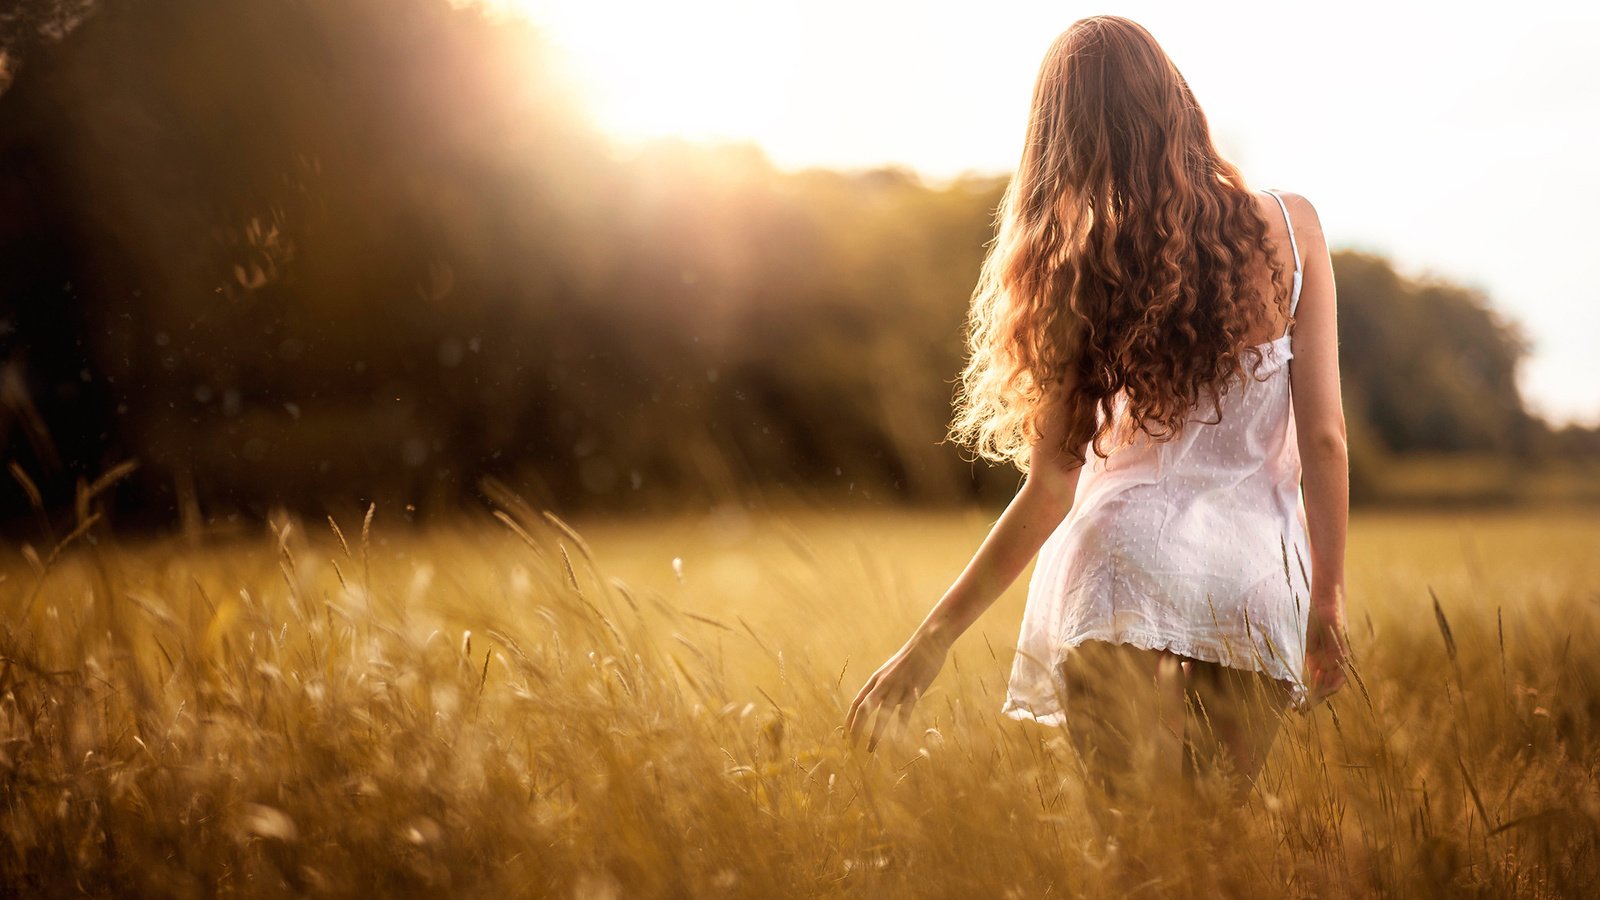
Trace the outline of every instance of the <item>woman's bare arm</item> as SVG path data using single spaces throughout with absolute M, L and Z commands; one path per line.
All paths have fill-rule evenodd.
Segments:
M 904 725 L 916 701 L 936 677 L 953 642 L 990 606 L 1018 576 L 1072 507 L 1081 463 L 1060 452 L 1065 430 L 1056 416 L 1041 416 L 1041 436 L 1032 449 L 1028 477 L 957 579 L 935 605 L 905 644 L 864 683 L 846 714 L 846 728 L 853 743 L 869 721 L 873 721 L 868 749 L 874 748 L 885 726 L 897 716 Z
M 1316 210 L 1301 196 L 1285 193 L 1300 245 L 1306 254 L 1302 288 L 1292 340 L 1291 385 L 1311 555 L 1311 612 L 1307 638 L 1308 665 L 1316 683 L 1312 685 L 1314 695 L 1327 695 L 1342 685 L 1344 590 L 1344 564 L 1348 511 L 1348 452 L 1339 373 L 1335 282 L 1330 255 Z
M 919 626 L 918 633 L 948 646 L 987 610 L 1017 578 L 1072 507 L 1081 464 L 1057 449 L 1064 438 L 1056 416 L 1044 416 L 1042 439 L 1032 448 L 1027 478 L 960 575 Z

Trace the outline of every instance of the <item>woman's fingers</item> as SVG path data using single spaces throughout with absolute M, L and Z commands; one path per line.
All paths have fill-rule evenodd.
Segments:
M 856 746 L 863 731 L 868 733 L 868 752 L 873 751 L 878 743 L 890 733 L 904 733 L 908 728 L 912 709 L 920 698 L 921 690 L 915 687 L 907 688 L 892 676 L 886 679 L 881 668 L 862 687 L 851 704 L 845 720 L 845 728 L 850 744 Z
M 914 690 L 899 703 L 896 713 L 892 731 L 896 735 L 903 737 L 909 734 L 911 715 L 915 705 L 920 697 L 920 691 Z
M 920 696 L 920 691 L 913 690 L 910 695 L 901 702 L 898 709 L 898 725 L 903 728 L 908 727 L 912 711 Z
M 858 692 L 851 705 L 853 709 L 860 705 L 879 681 L 880 671 L 869 677 Z
M 900 705 L 899 701 L 892 702 L 879 702 L 876 707 L 872 731 L 867 746 L 869 753 L 874 750 L 882 735 L 885 728 L 894 718 L 895 707 Z
M 880 741 L 893 733 L 906 733 L 913 708 L 920 697 L 920 691 L 914 690 L 893 695 L 893 699 L 878 686 L 857 697 L 847 717 L 846 727 L 851 745 L 857 745 L 861 732 L 868 732 L 867 750 L 872 753 Z
M 1312 665 L 1312 684 L 1313 692 L 1312 703 L 1319 702 L 1339 691 L 1347 683 L 1341 660 L 1331 662 L 1317 658 Z
M 856 713 L 856 721 L 850 725 L 850 746 L 855 746 L 861 743 L 861 733 L 868 729 L 883 707 L 883 699 L 873 693 L 861 702 L 861 706 Z M 873 748 L 868 744 L 867 749 Z
M 855 745 L 858 741 L 861 733 L 871 727 L 881 718 L 880 714 L 884 704 L 884 696 L 882 688 L 876 686 L 868 692 L 856 709 L 853 722 L 849 725 L 851 745 Z M 869 750 L 872 742 L 869 741 Z
M 853 746 L 858 741 L 860 732 L 865 723 L 866 718 L 871 715 L 872 703 L 870 698 L 861 698 L 852 707 L 846 723 L 850 741 Z
M 879 673 L 874 673 L 861 688 L 851 704 L 846 719 L 846 729 L 851 735 L 852 744 L 854 741 L 857 728 L 857 722 L 861 707 L 879 681 Z

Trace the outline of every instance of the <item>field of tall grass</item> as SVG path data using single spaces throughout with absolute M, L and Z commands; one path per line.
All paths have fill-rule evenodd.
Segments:
M 986 533 L 988 512 L 725 510 L 670 519 L 565 523 L 500 493 L 497 515 L 414 529 L 390 509 L 330 522 L 280 516 L 258 535 L 137 540 L 108 531 L 81 505 L 83 529 L 5 550 L 0 583 L 0 893 L 41 896 L 396 895 L 611 897 L 1582 896 L 1600 888 L 1600 518 L 1582 511 L 1358 516 L 1351 529 L 1349 625 L 1358 679 L 1309 715 L 1290 714 L 1255 792 L 1238 810 L 1153 798 L 1123 809 L 1108 843 L 1084 809 L 1078 761 L 1062 733 L 998 716 L 1025 591 L 1021 582 L 962 639 L 907 729 L 868 753 L 842 736 L 842 717 L 861 682 L 909 633 Z

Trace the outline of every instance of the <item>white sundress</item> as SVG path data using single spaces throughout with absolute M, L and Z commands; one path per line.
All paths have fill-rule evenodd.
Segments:
M 1222 397 L 1220 419 L 1205 400 L 1177 438 L 1166 442 L 1143 440 L 1113 449 L 1105 458 L 1089 450 L 1071 510 L 1040 549 L 1031 581 L 1002 713 L 1014 719 L 1064 726 L 1063 703 L 1070 701 L 1058 667 L 1072 649 L 1088 639 L 1129 644 L 1267 674 L 1289 685 L 1292 705 L 1304 709 L 1308 689 L 1303 681 L 1309 557 L 1299 458 L 1289 384 L 1290 335 L 1258 346 L 1264 356 L 1254 378 L 1247 358 L 1243 380 L 1234 380 Z M 1295 260 L 1290 310 L 1292 316 L 1301 292 L 1302 268 L 1287 207 L 1278 193 L 1269 191 L 1283 211 Z

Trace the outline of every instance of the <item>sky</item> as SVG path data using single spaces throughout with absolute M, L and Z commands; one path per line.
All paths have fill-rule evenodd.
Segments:
M 1333 4 L 1160 0 L 1114 3 L 905 0 L 633 0 L 491 0 L 533 18 L 551 41 L 594 120 L 623 146 L 661 136 L 757 142 L 781 168 L 908 166 L 936 183 L 964 172 L 1010 173 L 1018 160 L 1033 82 L 1046 47 L 1076 18 L 1100 12 L 1128 16 L 1148 28 L 1184 73 L 1210 121 L 1217 144 L 1253 185 L 1296 192 L 1313 202 L 1333 246 L 1384 253 L 1407 275 L 1443 277 L 1484 291 L 1497 311 L 1521 326 L 1532 347 L 1519 381 L 1530 407 L 1557 422 L 1600 424 L 1600 276 L 1591 237 L 1600 191 L 1600 88 L 1590 68 L 1600 53 L 1600 4 L 1534 1 L 1511 4 L 1354 0 Z

